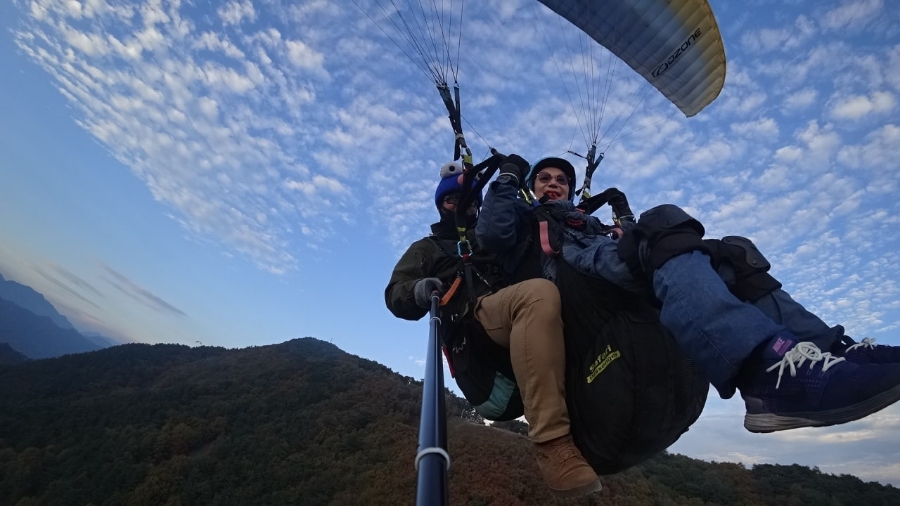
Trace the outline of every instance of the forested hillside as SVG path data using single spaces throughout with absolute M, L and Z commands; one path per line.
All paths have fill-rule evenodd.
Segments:
M 235 350 L 171 345 L 126 345 L 64 357 L 0 365 L 0 505 L 398 505 L 414 503 L 416 479 L 414 465 L 422 384 L 371 361 L 350 355 L 323 341 L 305 337 L 278 345 Z M 593 497 L 565 501 L 554 498 L 541 483 L 526 437 L 512 431 L 479 425 L 468 404 L 448 392 L 451 505 L 467 505 L 759 505 L 763 504 L 900 505 L 900 490 L 846 476 L 836 477 L 798 466 L 756 466 L 749 470 L 739 465 L 707 463 L 675 455 L 664 455 L 619 475 L 603 477 L 604 491 Z

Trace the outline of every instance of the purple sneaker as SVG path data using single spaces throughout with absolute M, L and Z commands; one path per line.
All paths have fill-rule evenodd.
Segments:
M 879 364 L 900 363 L 900 346 L 892 346 L 875 344 L 875 338 L 864 338 L 859 344 L 847 336 L 843 336 L 841 341 L 836 344 L 832 349 L 833 354 L 839 356 L 844 357 L 847 361 L 859 364 L 865 364 L 874 363 Z
M 812 342 L 798 342 L 794 334 L 784 331 L 774 336 L 745 362 L 738 384 L 747 409 L 744 425 L 747 431 L 761 433 L 808 427 L 837 425 L 860 419 L 884 408 L 900 399 L 900 364 L 859 364 L 828 352 L 824 353 Z

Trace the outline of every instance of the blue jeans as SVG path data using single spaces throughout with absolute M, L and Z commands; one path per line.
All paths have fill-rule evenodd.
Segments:
M 713 269 L 707 256 L 700 252 L 691 252 L 672 258 L 653 273 L 654 295 L 663 304 L 659 320 L 670 331 L 689 357 L 701 366 L 711 383 L 723 398 L 729 398 L 735 394 L 734 380 L 745 360 L 753 350 L 784 328 L 765 315 L 759 308 L 741 301 L 731 294 L 724 282 Z
M 824 351 L 828 351 L 844 334 L 844 328 L 839 325 L 830 327 L 816 315 L 810 312 L 797 302 L 786 292 L 779 288 L 765 295 L 751 304 L 755 306 L 776 323 L 783 325 L 801 341 L 811 341 Z M 718 274 L 729 288 L 735 281 L 734 271 L 726 265 L 719 268 Z
M 844 335 L 844 328 L 839 325 L 830 327 L 817 316 L 807 310 L 800 304 L 793 300 L 788 293 L 779 288 L 752 303 L 775 322 L 783 325 L 801 341 L 810 341 L 814 343 L 823 351 L 829 351 L 834 344 Z
M 660 319 L 689 357 L 702 368 L 712 384 L 723 398 L 731 398 L 735 392 L 734 381 L 746 359 L 756 348 L 778 332 L 787 329 L 801 341 L 812 341 L 826 352 L 843 333 L 843 328 L 839 326 L 832 328 L 791 298 L 784 290 L 777 289 L 751 304 L 740 301 L 728 289 L 726 283 L 734 282 L 733 273 L 726 270 L 718 273 L 712 268 L 709 257 L 698 251 L 673 257 L 653 273 L 653 293 L 662 305 Z M 579 272 L 604 279 L 628 291 L 638 293 L 646 289 L 645 281 L 634 278 L 627 265 L 618 258 L 616 241 L 604 236 L 591 236 L 570 232 L 563 246 L 563 255 Z
M 718 273 L 712 269 L 709 258 L 701 252 L 690 252 L 671 259 L 653 273 L 654 294 L 662 304 L 660 321 L 671 332 L 687 354 L 703 368 L 712 384 L 723 398 L 730 398 L 735 392 L 734 381 L 744 362 L 754 349 L 782 330 L 787 329 L 801 341 L 812 341 L 826 352 L 843 333 L 841 326 L 832 328 L 791 298 L 784 290 L 776 289 L 752 304 L 741 301 L 729 292 L 725 282 L 730 282 L 728 273 Z

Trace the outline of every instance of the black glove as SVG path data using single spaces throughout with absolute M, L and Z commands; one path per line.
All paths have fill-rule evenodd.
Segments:
M 417 305 L 424 309 L 429 309 L 431 306 L 432 292 L 437 291 L 442 294 L 443 290 L 443 284 L 440 279 L 433 277 L 420 279 L 414 286 L 414 297 Z
M 500 176 L 507 174 L 514 177 L 518 183 L 524 183 L 526 177 L 531 167 L 527 161 L 517 154 L 510 154 L 504 161 L 500 168 L 499 175 Z
M 585 214 L 576 210 L 566 213 L 566 227 L 581 231 L 585 234 L 591 236 L 601 235 L 607 233 L 607 228 L 602 224 L 598 218 Z
M 627 222 L 632 224 L 635 222 L 633 213 L 626 198 L 625 194 L 620 191 L 615 191 L 609 198 L 608 202 L 614 213 L 617 219 L 624 223 Z

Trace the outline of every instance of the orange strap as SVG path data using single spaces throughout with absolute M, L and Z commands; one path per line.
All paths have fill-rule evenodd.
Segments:
M 444 295 L 440 301 L 440 306 L 445 306 L 453 296 L 461 283 L 462 277 L 458 275 L 448 290 Z

